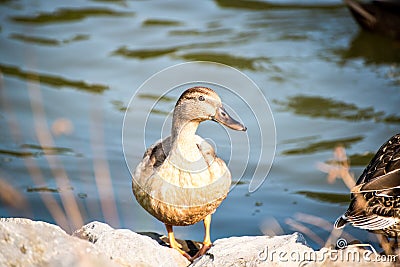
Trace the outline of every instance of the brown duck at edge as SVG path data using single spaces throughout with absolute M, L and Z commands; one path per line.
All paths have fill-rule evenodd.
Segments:
M 363 1 L 362 2 L 355 0 L 343 0 L 351 12 L 354 18 L 361 27 L 365 30 L 387 36 L 396 39 L 400 39 L 400 0 L 375 0 L 367 2 Z
M 395 238 L 396 242 L 400 234 L 400 134 L 396 134 L 383 144 L 377 152 L 359 178 L 356 184 L 351 191 L 351 202 L 346 212 L 335 221 L 335 228 L 342 228 L 348 223 L 352 224 L 353 226 L 386 236 L 388 238 Z

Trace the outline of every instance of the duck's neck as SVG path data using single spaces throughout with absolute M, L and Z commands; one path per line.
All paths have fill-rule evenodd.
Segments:
M 185 151 L 193 149 L 197 147 L 196 145 L 195 138 L 195 134 L 200 122 L 195 120 L 189 121 L 174 118 L 173 121 L 171 134 L 173 145 L 178 145 L 182 148 L 185 148 Z
M 172 127 L 171 137 L 172 143 L 171 148 L 170 161 L 179 167 L 187 169 L 187 165 L 192 166 L 193 168 L 193 163 L 197 162 L 202 161 L 202 155 L 197 146 L 195 134 L 200 122 L 195 120 L 187 121 L 174 117 Z

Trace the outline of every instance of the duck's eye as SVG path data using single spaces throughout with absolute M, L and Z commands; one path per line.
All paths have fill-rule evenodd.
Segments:
M 203 97 L 202 95 L 198 97 L 199 101 L 204 101 L 205 100 L 204 95 Z

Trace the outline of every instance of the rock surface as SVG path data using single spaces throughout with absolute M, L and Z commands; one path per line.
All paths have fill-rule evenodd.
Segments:
M 176 251 L 160 244 L 152 238 L 124 229 L 114 229 L 106 224 L 98 222 L 92 222 L 82 227 L 71 236 L 57 226 L 43 222 L 38 222 L 27 219 L 11 218 L 0 218 L 0 266 L 123 266 L 187 266 L 191 263 Z M 379 262 L 381 266 L 393 266 L 388 258 L 382 258 L 368 250 L 364 250 L 357 247 L 349 247 L 344 250 L 323 249 L 316 251 L 307 246 L 305 239 L 300 233 L 289 235 L 271 237 L 265 236 L 253 236 L 233 237 L 216 240 L 208 253 L 191 264 L 192 267 L 207 266 L 341 266 L 376 266 Z
M 93 244 L 75 237 L 70 236 L 57 226 L 43 222 L 32 221 L 28 219 L 10 218 L 2 218 L 0 221 L 0 266 L 119 266 L 111 260 L 103 255 Z
M 325 248 L 315 252 L 312 248 L 307 246 L 306 241 L 302 235 L 296 232 L 290 235 L 276 236 L 272 237 L 264 236 L 253 236 L 233 237 L 216 240 L 211 248 L 205 256 L 196 260 L 191 267 L 231 266 L 291 266 L 295 267 L 302 266 L 391 266 L 393 262 L 378 260 L 375 254 L 369 250 L 364 250 L 357 247 L 349 247 L 343 250 L 337 250 Z M 363 257 L 365 251 L 369 257 Z
M 84 226 L 79 230 L 74 233 L 74 236 L 93 242 L 96 248 L 103 253 L 111 258 L 112 258 L 123 266 L 169 266 L 173 267 L 178 266 L 187 266 L 191 263 L 177 251 L 161 245 L 158 242 L 147 236 L 141 235 L 126 229 L 119 229 L 115 230 L 106 224 L 98 222 L 93 222 Z
M 307 246 L 304 237 L 298 233 L 293 233 L 295 234 L 274 237 L 262 236 L 253 236 L 233 237 L 221 239 L 214 242 L 213 247 L 209 250 L 207 254 L 193 263 L 193 267 L 206 266 L 271 266 L 271 263 L 276 263 L 278 266 L 281 257 L 283 261 L 280 264 L 287 266 L 299 266 L 299 262 L 295 262 L 291 263 L 285 260 L 282 253 L 290 251 L 298 251 L 310 253 L 314 250 Z

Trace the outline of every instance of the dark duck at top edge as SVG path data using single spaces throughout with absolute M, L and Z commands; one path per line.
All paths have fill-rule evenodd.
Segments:
M 365 2 L 366 1 L 348 0 L 344 0 L 352 15 L 359 25 L 365 30 L 387 36 L 396 39 L 400 39 L 400 0 L 376 0 Z
M 356 227 L 376 233 L 382 234 L 389 238 L 398 238 L 400 235 L 400 134 L 396 134 L 383 144 L 364 171 L 351 191 L 351 202 L 346 212 L 335 221 L 335 228 L 343 228 L 348 222 Z

